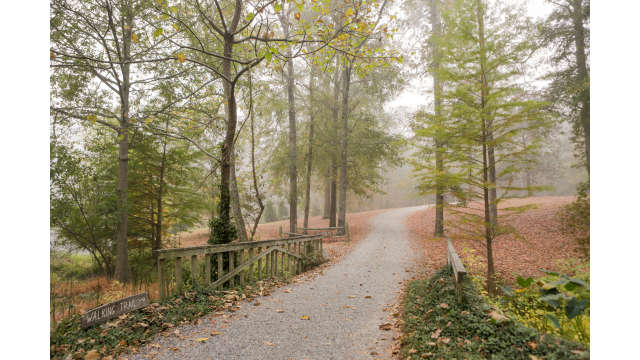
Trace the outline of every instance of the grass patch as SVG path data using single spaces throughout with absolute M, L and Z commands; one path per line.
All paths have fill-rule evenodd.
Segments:
M 471 281 L 467 278 L 463 283 L 463 304 L 457 304 L 456 295 L 451 272 L 444 267 L 428 280 L 419 280 L 409 283 L 404 306 L 404 334 L 402 353 L 404 359 L 419 359 L 423 358 L 446 359 L 524 359 L 528 360 L 545 359 L 582 359 L 589 358 L 589 351 L 581 344 L 565 340 L 550 334 L 542 334 L 504 316 L 489 305 L 477 292 Z

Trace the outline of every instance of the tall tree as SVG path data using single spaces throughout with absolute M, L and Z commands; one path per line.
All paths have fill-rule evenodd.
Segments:
M 307 156 L 306 155 L 307 165 L 305 179 L 305 202 L 304 215 L 303 228 L 308 228 L 309 223 L 309 219 L 311 196 L 311 178 L 313 155 L 314 127 L 315 127 L 314 120 L 314 100 L 313 96 L 314 84 L 314 72 L 312 67 L 309 77 L 309 98 L 308 102 L 309 120 L 308 149 Z
M 116 278 L 124 283 L 130 280 L 128 254 L 128 173 L 129 135 L 133 114 L 140 103 L 140 97 L 154 80 L 154 75 L 144 70 L 144 66 L 152 57 L 154 61 L 168 60 L 153 55 L 166 44 L 146 35 L 149 28 L 158 23 L 149 16 L 149 2 L 132 0 L 122 1 L 79 1 L 53 0 L 51 4 L 51 61 L 53 87 L 51 109 L 55 113 L 71 118 L 99 123 L 115 131 L 118 137 L 118 178 L 116 191 L 118 200 L 117 251 L 115 270 Z
M 434 113 L 434 118 L 437 123 L 441 119 L 442 90 L 439 78 L 440 65 L 438 43 L 442 35 L 441 30 L 440 17 L 438 11 L 440 0 L 431 0 L 430 5 L 431 39 L 431 72 L 433 79 Z M 434 229 L 434 236 L 444 236 L 444 190 L 439 178 L 436 178 L 436 184 L 435 199 L 436 209 Z M 435 147 L 435 171 L 439 173 L 443 172 L 443 156 L 442 154 L 444 145 L 441 141 L 439 131 L 436 131 L 434 139 Z
M 531 36 L 534 26 L 523 14 L 523 10 L 495 2 L 489 7 L 481 0 L 456 0 L 442 12 L 445 30 L 441 43 L 439 79 L 443 82 L 442 118 L 422 114 L 421 126 L 415 131 L 419 139 L 439 135 L 446 145 L 443 149 L 438 149 L 433 142 L 423 148 L 425 154 L 432 154 L 442 150 L 443 160 L 449 165 L 440 172 L 432 172 L 434 166 L 429 159 L 416 159 L 425 190 L 434 191 L 439 184 L 454 196 L 468 196 L 458 191 L 467 185 L 475 190 L 468 195 L 482 200 L 482 209 L 470 208 L 463 212 L 455 211 L 459 218 L 454 225 L 472 239 L 483 239 L 487 250 L 487 288 L 490 294 L 495 294 L 495 269 L 493 255 L 493 242 L 496 236 L 512 229 L 497 226 L 498 202 L 511 192 L 525 190 L 512 184 L 513 175 L 522 171 L 531 163 L 532 155 L 540 146 L 540 129 L 550 126 L 549 119 L 539 95 L 525 89 L 521 80 L 526 63 L 536 48 Z M 530 136 L 527 144 L 522 144 L 520 135 L 525 132 Z M 522 212 L 522 208 L 505 209 L 504 213 Z
M 543 44 L 551 47 L 554 51 L 551 59 L 556 69 L 548 75 L 552 82 L 549 89 L 549 99 L 555 106 L 557 111 L 566 117 L 573 124 L 574 141 L 584 160 L 584 165 L 588 174 L 590 170 L 590 89 L 589 60 L 590 46 L 589 42 L 590 34 L 590 0 L 561 0 L 557 1 L 547 1 L 554 5 L 554 9 L 546 20 L 542 30 Z

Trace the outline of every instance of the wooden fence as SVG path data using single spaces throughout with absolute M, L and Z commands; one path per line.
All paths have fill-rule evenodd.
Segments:
M 332 242 L 345 241 L 350 242 L 350 233 L 348 223 L 345 223 L 345 227 L 335 227 L 313 228 L 302 228 L 301 230 L 306 234 L 320 235 L 323 236 L 325 242 Z
M 462 284 L 463 279 L 467 272 L 462 263 L 452 244 L 450 239 L 447 239 L 448 246 L 447 257 L 447 263 L 451 268 L 453 273 L 458 301 L 459 303 L 462 302 Z
M 233 287 L 237 283 L 242 286 L 253 281 L 277 277 L 290 277 L 303 271 L 309 258 L 315 256 L 322 256 L 322 235 L 303 235 L 286 238 L 249 242 L 240 242 L 221 245 L 212 245 L 156 250 L 158 257 L 158 278 L 160 298 L 163 299 L 171 295 L 169 272 L 167 270 L 168 263 L 173 263 L 174 269 L 174 289 L 176 293 L 181 293 L 184 285 L 182 260 L 190 260 L 191 283 L 195 286 L 201 285 L 220 288 L 227 283 Z M 215 281 L 212 282 L 212 263 L 214 267 Z

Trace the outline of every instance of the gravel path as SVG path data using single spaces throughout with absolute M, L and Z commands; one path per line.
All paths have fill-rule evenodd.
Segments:
M 388 322 L 389 313 L 382 310 L 389 304 L 395 303 L 402 280 L 410 277 L 406 270 L 413 264 L 414 255 L 409 243 L 409 235 L 406 223 L 407 217 L 422 207 L 413 207 L 387 211 L 371 219 L 373 226 L 372 231 L 363 239 L 339 262 L 311 280 L 294 283 L 276 290 L 269 296 L 255 299 L 261 304 L 242 303 L 239 311 L 233 313 L 232 320 L 222 329 L 223 321 L 211 314 L 205 317 L 200 325 L 187 325 L 178 328 L 183 340 L 176 336 L 158 336 L 152 343 L 160 344 L 160 348 L 150 348 L 155 352 L 144 357 L 141 353 L 129 358 L 138 359 L 277 359 L 360 359 L 387 358 L 393 332 L 380 330 L 379 325 Z M 210 336 L 211 330 L 219 330 L 221 335 Z M 199 337 L 209 337 L 206 342 L 195 342 Z M 302 320 L 302 316 L 308 316 L 310 320 Z

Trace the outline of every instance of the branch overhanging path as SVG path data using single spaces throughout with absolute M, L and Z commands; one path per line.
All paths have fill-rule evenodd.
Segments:
M 199 325 L 188 325 L 177 327 L 184 340 L 174 336 L 158 336 L 152 342 L 161 346 L 137 353 L 131 359 L 145 359 L 146 352 L 155 350 L 154 358 L 163 359 L 371 359 L 371 353 L 377 353 L 376 358 L 388 358 L 393 335 L 378 326 L 388 322 L 389 312 L 384 311 L 385 307 L 395 302 L 402 288 L 401 283 L 411 276 L 407 271 L 416 263 L 416 255 L 410 246 L 409 231 L 406 224 L 408 216 L 424 207 L 412 207 L 386 211 L 370 219 L 371 231 L 346 255 L 337 263 L 325 269 L 316 277 L 281 287 L 268 296 L 255 298 L 261 305 L 256 306 L 248 302 L 240 303 L 240 309 L 232 314 L 226 328 L 220 328 L 221 320 L 212 314 L 204 317 Z M 209 336 L 209 332 L 218 329 L 221 335 Z M 206 342 L 195 342 L 199 337 L 209 337 Z M 216 319 L 216 326 L 212 325 L 210 319 Z

